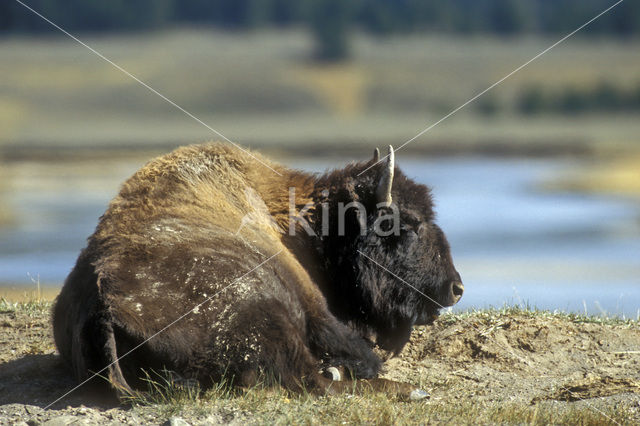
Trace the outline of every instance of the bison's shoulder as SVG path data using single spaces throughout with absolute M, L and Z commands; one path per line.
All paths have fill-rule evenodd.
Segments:
M 112 243 L 124 238 L 123 244 L 151 243 L 160 244 L 164 241 L 182 240 L 191 238 L 202 239 L 220 230 L 236 233 L 244 218 L 249 215 L 264 223 L 269 223 L 269 212 L 266 205 L 270 203 L 261 192 L 270 196 L 271 191 L 263 191 L 264 172 L 261 177 L 256 175 L 256 169 L 264 171 L 265 167 L 260 162 L 270 163 L 257 154 L 250 153 L 228 145 L 209 143 L 183 147 L 150 161 L 126 181 L 101 218 L 96 232 L 92 238 L 99 241 L 110 239 Z M 289 173 L 285 168 L 278 166 L 282 177 Z M 286 194 L 286 186 L 282 192 Z

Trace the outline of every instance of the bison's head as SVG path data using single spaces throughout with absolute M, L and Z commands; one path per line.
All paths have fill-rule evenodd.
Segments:
M 324 193 L 324 205 L 330 207 L 329 211 L 338 213 L 329 215 L 329 232 L 321 237 L 323 255 L 327 258 L 332 280 L 329 302 L 335 314 L 353 323 L 356 327 L 375 334 L 377 342 L 382 348 L 398 353 L 408 340 L 412 325 L 432 322 L 441 308 L 454 305 L 461 297 L 464 289 L 460 276 L 454 267 L 448 242 L 442 230 L 435 224 L 433 206 L 429 188 L 414 182 L 395 167 L 393 149 L 389 146 L 389 155 L 381 162 L 377 150 L 372 160 L 350 166 L 326 175 L 318 182 Z M 352 208 L 344 208 L 351 203 Z

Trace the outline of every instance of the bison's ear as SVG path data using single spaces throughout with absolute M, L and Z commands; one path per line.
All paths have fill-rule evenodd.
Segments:
M 394 174 L 395 161 L 393 147 L 390 145 L 388 149 L 388 153 L 386 162 L 383 167 L 382 173 L 376 190 L 376 197 L 377 203 L 383 203 L 387 206 L 391 204 L 392 200 L 391 193 L 392 185 Z
M 378 162 L 380 157 L 380 153 L 378 148 L 376 147 L 374 151 L 373 160 L 372 160 L 374 164 Z

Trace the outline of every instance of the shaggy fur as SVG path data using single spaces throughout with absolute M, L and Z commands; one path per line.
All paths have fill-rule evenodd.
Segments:
M 430 322 L 440 306 L 448 304 L 451 282 L 461 280 L 454 268 L 444 234 L 435 224 L 429 189 L 415 183 L 396 170 L 391 194 L 401 213 L 400 235 L 378 237 L 371 228 L 381 211 L 376 208 L 375 189 L 382 172 L 382 164 L 357 177 L 373 160 L 317 176 L 288 169 L 252 153 L 283 175 L 279 177 L 242 150 L 221 143 L 182 147 L 147 164 L 125 182 L 118 196 L 113 199 L 65 283 L 54 307 L 54 338 L 61 354 L 80 381 L 107 366 L 111 384 L 123 394 L 140 385 L 141 369 L 169 369 L 186 378 L 196 379 L 205 387 L 225 377 L 240 386 L 251 386 L 261 377 L 270 376 L 289 389 L 314 388 L 325 389 L 329 382 L 317 372 L 325 366 L 342 366 L 358 378 L 376 378 L 382 362 L 372 350 L 373 342 L 397 354 L 406 345 L 412 325 Z M 305 216 L 318 236 L 309 236 L 299 225 L 295 236 L 289 235 L 289 187 L 295 187 L 297 210 L 310 201 L 316 204 Z M 367 207 L 367 230 L 361 235 L 355 211 L 347 211 L 345 236 L 337 236 L 337 203 L 359 201 Z M 429 300 L 364 257 L 362 253 L 380 263 L 434 300 Z M 117 359 L 191 310 L 189 314 L 121 360 Z M 322 202 L 329 206 L 329 235 L 322 235 Z M 281 253 L 259 268 L 250 270 L 282 249 Z

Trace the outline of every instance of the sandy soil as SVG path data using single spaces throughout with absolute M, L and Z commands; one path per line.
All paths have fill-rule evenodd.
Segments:
M 569 191 L 580 193 L 592 193 L 639 198 L 640 194 L 640 154 L 636 153 L 626 155 L 588 163 L 583 165 L 579 168 L 544 184 L 543 188 L 551 190 Z
M 430 402 L 444 400 L 484 405 L 516 403 L 526 407 L 544 401 L 567 405 L 574 404 L 586 405 L 596 412 L 622 406 L 628 411 L 630 424 L 640 422 L 640 326 L 638 322 L 604 321 L 544 313 L 512 311 L 484 311 L 475 313 L 443 316 L 434 325 L 416 328 L 409 343 L 400 357 L 387 360 L 385 377 L 419 384 L 431 394 Z M 42 409 L 75 385 L 56 353 L 52 340 L 48 308 L 12 309 L 5 306 L 0 314 L 0 424 L 25 421 L 29 424 L 112 424 L 162 423 L 169 418 L 152 407 L 134 410 L 119 406 L 110 398 L 97 395 L 90 387 L 84 387 L 59 401 L 47 410 Z M 225 416 L 212 412 L 203 420 L 185 418 L 192 423 L 242 422 L 250 419 Z
M 634 400 L 640 417 L 640 326 L 636 323 L 632 325 L 574 322 L 567 316 L 536 313 L 508 313 L 480 312 L 464 317 L 444 318 L 431 327 L 420 327 L 414 331 L 411 341 L 400 357 L 387 361 L 387 377 L 405 381 L 419 372 L 422 382 L 426 384 L 433 398 L 448 398 L 455 394 L 457 399 L 471 399 L 475 401 L 510 401 L 530 404 L 540 400 L 573 401 L 581 400 L 594 406 L 611 404 L 628 398 Z

